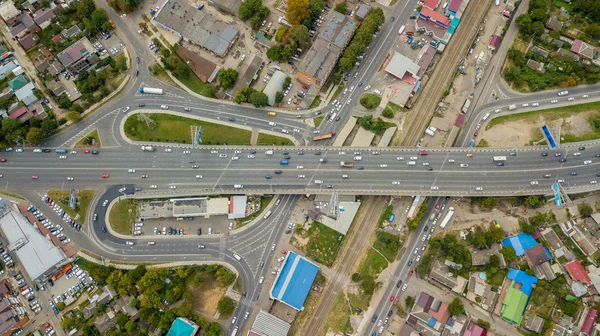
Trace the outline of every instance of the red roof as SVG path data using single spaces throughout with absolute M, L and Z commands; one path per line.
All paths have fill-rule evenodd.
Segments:
M 448 27 L 450 23 L 450 20 L 444 15 L 440 13 L 436 12 L 429 8 L 425 7 L 424 6 L 420 12 L 420 15 L 424 17 L 429 18 L 431 21 L 436 22 L 446 27 Z
M 565 266 L 569 274 L 573 280 L 582 282 L 583 283 L 590 283 L 591 281 L 589 276 L 579 261 L 579 260 L 576 259 L 564 265 Z
M 423 6 L 431 9 L 434 9 L 439 5 L 439 1 L 441 0 L 426 0 L 423 5 Z
M 456 13 L 461 5 L 463 1 L 464 0 L 451 0 L 451 1 L 448 7 L 448 11 L 450 11 Z
M 16 119 L 22 116 L 29 111 L 27 109 L 25 106 L 20 108 L 11 114 L 10 114 L 8 118 L 11 119 Z
M 586 335 L 590 335 L 596 319 L 598 315 L 598 311 L 594 309 L 590 309 L 587 314 L 585 318 L 585 320 L 580 331 L 582 333 Z
M 472 324 L 470 328 L 469 329 L 465 331 L 464 336 L 486 336 L 488 331 L 475 324 Z

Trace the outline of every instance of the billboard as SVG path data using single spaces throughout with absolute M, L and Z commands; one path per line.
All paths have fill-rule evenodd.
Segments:
M 74 209 L 75 209 L 76 205 L 76 189 L 71 189 L 70 192 L 69 201 L 69 205 L 68 203 L 69 208 Z

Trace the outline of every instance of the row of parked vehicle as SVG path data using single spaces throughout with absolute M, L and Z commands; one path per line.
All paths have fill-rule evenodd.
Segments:
M 42 200 L 49 206 L 68 224 L 75 229 L 79 231 L 81 230 L 81 225 L 79 224 L 67 214 L 65 210 L 64 210 L 47 195 L 43 195 Z
M 47 219 L 43 213 L 31 205 L 27 208 L 42 224 L 45 228 L 49 230 L 51 234 L 58 238 L 63 244 L 70 242 L 71 240 L 66 237 L 62 232 L 63 228 L 60 224 L 55 225 L 48 219 Z

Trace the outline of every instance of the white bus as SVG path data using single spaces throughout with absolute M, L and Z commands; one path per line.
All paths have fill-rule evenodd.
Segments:
M 272 214 L 272 211 L 270 210 L 266 212 L 264 216 L 265 220 L 266 219 Z
M 404 32 L 405 28 L 405 25 L 401 26 L 401 27 L 398 32 L 399 36 L 400 35 Z
M 331 116 L 331 119 L 330 117 L 329 122 L 334 122 L 337 115 L 337 113 L 333 113 Z
M 493 156 L 493 162 L 503 162 L 507 160 L 506 156 Z

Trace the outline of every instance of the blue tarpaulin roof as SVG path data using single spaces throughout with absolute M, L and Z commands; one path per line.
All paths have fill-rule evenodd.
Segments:
M 427 323 L 428 326 L 433 328 L 435 325 L 437 321 L 432 317 L 430 317 Z
M 523 284 L 519 290 L 528 296 L 530 296 L 533 288 L 533 284 L 537 284 L 538 278 L 534 276 L 527 274 L 526 272 L 511 268 L 506 276 L 513 281 Z
M 502 241 L 502 245 L 512 247 L 515 251 L 517 256 L 521 256 L 525 254 L 525 250 L 526 250 L 538 244 L 532 236 L 525 233 L 521 233 L 511 237 L 506 238 Z

